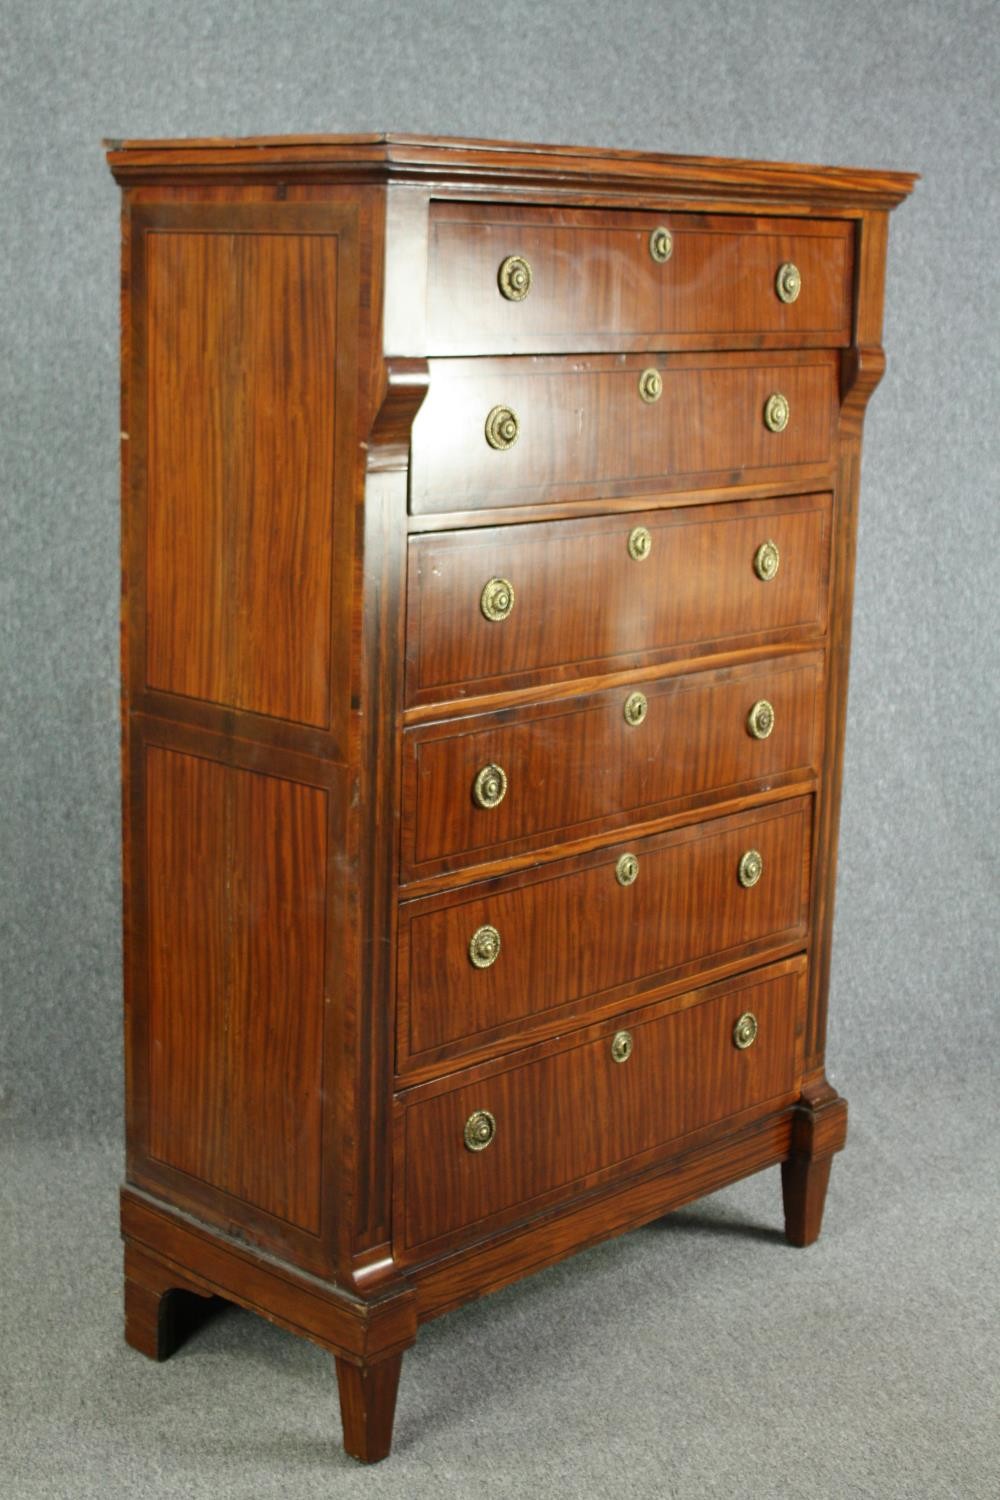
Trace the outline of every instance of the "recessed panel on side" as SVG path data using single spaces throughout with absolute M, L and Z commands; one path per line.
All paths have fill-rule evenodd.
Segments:
M 310 1233 L 320 1232 L 327 839 L 327 792 L 321 788 L 217 763 L 199 756 L 149 745 L 145 760 L 146 823 L 148 1151 L 151 1157 Z
M 146 686 L 155 689 L 321 728 L 330 723 L 331 622 L 338 256 L 337 234 L 234 232 L 150 228 L 144 234 L 146 409 Z

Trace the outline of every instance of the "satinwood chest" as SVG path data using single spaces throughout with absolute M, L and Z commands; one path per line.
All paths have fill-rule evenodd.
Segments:
M 906 174 L 383 135 L 114 143 L 108 159 L 123 192 L 123 626 L 128 1157 L 122 1200 L 128 1341 L 162 1359 L 212 1294 L 255 1310 L 335 1354 L 347 1451 L 369 1461 L 388 1453 L 401 1359 L 424 1320 L 753 1172 L 780 1164 L 788 1240 L 801 1247 L 817 1238 L 831 1160 L 845 1140 L 846 1107 L 823 1073 L 862 420 L 883 368 L 881 325 L 888 213 L 913 187 Z

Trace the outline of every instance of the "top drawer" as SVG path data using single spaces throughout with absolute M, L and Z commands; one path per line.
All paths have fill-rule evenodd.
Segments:
M 437 354 L 571 351 L 653 347 L 662 348 L 774 346 L 846 346 L 851 335 L 852 229 L 847 222 L 436 202 L 431 207 L 428 282 L 428 353 Z

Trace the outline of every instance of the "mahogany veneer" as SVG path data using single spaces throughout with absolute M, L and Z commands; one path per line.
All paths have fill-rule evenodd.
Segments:
M 315 1341 L 335 1355 L 346 1451 L 367 1462 L 387 1455 L 402 1358 L 421 1321 L 757 1170 L 780 1164 L 787 1236 L 797 1246 L 817 1239 L 832 1155 L 844 1144 L 847 1108 L 823 1075 L 861 431 L 864 409 L 884 367 L 880 336 L 888 211 L 913 187 L 907 174 L 387 136 L 117 143 L 108 158 L 124 190 L 122 434 L 127 1180 L 122 1192 L 127 1340 L 152 1358 L 165 1358 L 220 1295 Z

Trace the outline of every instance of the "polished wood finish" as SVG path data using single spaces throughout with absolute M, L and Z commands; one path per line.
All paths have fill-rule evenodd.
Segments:
M 815 653 L 770 659 L 750 666 L 640 680 L 602 691 L 464 719 L 451 719 L 405 732 L 402 847 L 402 876 L 433 873 L 592 831 L 596 823 L 609 830 L 669 812 L 680 803 L 773 783 L 777 777 L 800 781 L 818 765 L 821 719 L 822 657 Z M 493 808 L 478 807 L 471 792 L 479 769 L 492 763 L 502 766 L 509 786 L 502 802 Z M 775 726 L 767 740 L 754 739 L 747 731 L 748 711 L 762 698 L 774 706 Z M 649 706 L 643 723 L 627 723 L 624 705 L 639 690 Z
M 336 345 L 337 236 L 329 233 L 221 233 L 217 225 L 169 229 L 162 221 L 146 238 L 147 480 L 147 683 L 151 688 L 324 727 L 329 723 L 332 528 L 328 525 L 337 411 L 331 348 Z
M 146 755 L 146 828 L 147 832 L 149 1153 L 157 1160 L 313 1234 L 320 1231 L 326 875 L 326 796 L 323 790 L 151 746 Z
M 432 203 L 430 223 L 427 350 L 433 355 L 573 351 L 609 348 L 704 348 L 706 337 L 729 335 L 734 349 L 773 337 L 775 347 L 842 346 L 849 342 L 853 247 L 850 226 L 842 221 L 757 219 L 742 217 L 441 202 Z M 522 301 L 505 300 L 498 286 L 498 271 L 505 258 L 516 253 L 531 265 L 531 287 Z M 794 303 L 782 302 L 776 291 L 777 271 L 789 261 L 801 272 L 802 290 Z M 650 252 L 650 235 L 662 225 L 672 235 L 672 251 L 666 263 L 656 263 Z
M 410 502 L 414 514 L 636 494 L 751 479 L 783 479 L 791 490 L 806 480 L 828 478 L 838 414 L 837 357 L 830 351 L 773 354 L 652 354 L 431 361 L 431 388 L 413 427 Z M 521 430 L 512 448 L 491 449 L 483 432 L 487 416 L 495 406 L 514 410 Z M 766 401 L 776 391 L 787 397 L 791 415 L 783 432 L 769 431 L 763 417 Z M 637 383 L 646 367 L 660 371 L 663 395 L 652 405 L 642 401 Z
M 574 1037 L 561 1050 L 533 1060 L 516 1053 L 473 1082 L 428 1085 L 410 1095 L 402 1110 L 403 1162 L 398 1209 L 403 1244 L 415 1247 L 474 1225 L 480 1231 L 505 1210 L 530 1211 L 533 1203 L 570 1186 L 587 1189 L 602 1172 L 648 1154 L 699 1129 L 765 1101 L 795 1093 L 801 1064 L 802 977 L 791 975 L 768 983 L 735 987 L 731 993 L 680 1009 L 628 1012 Z M 496 1119 L 496 1137 L 484 1151 L 468 1151 L 463 1144 L 463 1126 L 475 1109 L 487 1109 Z M 746 1010 L 755 1013 L 760 1027 L 756 1042 L 744 1052 L 733 1044 L 734 1024 Z M 626 1063 L 616 1063 L 610 1050 L 614 1033 L 623 1027 L 631 1033 L 634 1048 Z
M 914 185 L 907 174 L 386 135 L 114 144 L 108 158 L 122 188 L 123 731 L 128 1182 L 122 1192 L 127 1340 L 161 1359 L 224 1297 L 316 1342 L 335 1357 L 346 1450 L 368 1463 L 388 1453 L 401 1359 L 422 1321 L 765 1167 L 782 1165 L 786 1234 L 797 1245 L 817 1237 L 832 1156 L 845 1143 L 846 1108 L 823 1074 L 863 411 L 885 365 L 880 343 L 888 212 Z M 496 258 L 521 253 L 533 262 L 532 292 L 518 304 L 499 295 Z M 508 795 L 491 813 L 473 806 L 471 778 L 493 760 L 506 766 Z M 488 448 L 483 424 L 492 405 L 514 407 L 521 435 L 506 453 Z M 478 601 L 490 577 L 510 578 L 517 598 L 509 620 L 487 622 Z M 484 1153 L 465 1149 L 463 1123 L 478 1108 L 494 1112 L 499 1134 Z M 474 969 L 468 939 L 487 923 L 502 933 L 496 964 Z M 775 704 L 774 734 L 752 740 L 745 717 L 759 697 Z M 803 272 L 799 299 L 782 303 L 773 278 L 786 258 Z M 785 431 L 767 431 L 763 403 L 777 389 L 790 401 Z M 758 579 L 752 557 L 765 539 L 781 551 L 776 579 Z M 669 227 L 674 251 L 662 266 L 648 257 L 649 225 Z M 731 1029 L 745 1008 L 761 1022 L 753 1047 L 737 1050 Z M 744 889 L 735 872 L 747 847 L 764 856 L 759 883 Z M 646 722 L 627 726 L 621 710 L 635 692 L 647 697 Z M 661 371 L 663 395 L 643 403 L 638 376 Z M 652 534 L 645 561 L 626 551 L 635 526 Z M 610 1040 L 630 1029 L 632 1057 L 613 1062 Z M 640 861 L 634 884 L 615 880 L 624 853 Z
M 801 950 L 807 935 L 812 800 L 806 796 L 763 809 L 609 847 L 522 875 L 403 905 L 401 917 L 397 1043 L 400 1070 L 437 1066 L 469 1049 L 501 1050 L 542 1021 L 565 1025 L 617 1007 L 635 994 L 780 948 Z M 490 968 L 477 969 L 469 958 L 472 934 L 487 923 L 500 933 L 501 952 Z M 762 853 L 765 872 L 755 887 L 745 890 L 736 878 L 740 857 L 750 847 Z M 639 861 L 634 883 L 624 888 L 615 876 L 618 860 L 628 852 Z
M 390 1451 L 397 1393 L 403 1354 L 397 1353 L 374 1364 L 356 1364 L 343 1357 L 336 1357 L 336 1366 L 345 1450 L 349 1455 L 365 1463 L 377 1462 L 387 1457 Z
M 830 544 L 830 495 L 821 494 L 526 526 L 485 528 L 410 538 L 408 571 L 407 702 L 417 705 L 617 670 L 648 667 L 670 659 L 815 638 L 825 633 Z M 514 605 L 505 621 L 489 621 L 480 606 L 483 587 L 495 576 L 508 580 L 514 588 Z M 770 540 L 780 549 L 776 577 L 763 582 L 752 566 L 759 546 Z M 650 531 L 649 555 L 637 563 L 628 552 L 629 537 L 636 526 Z

